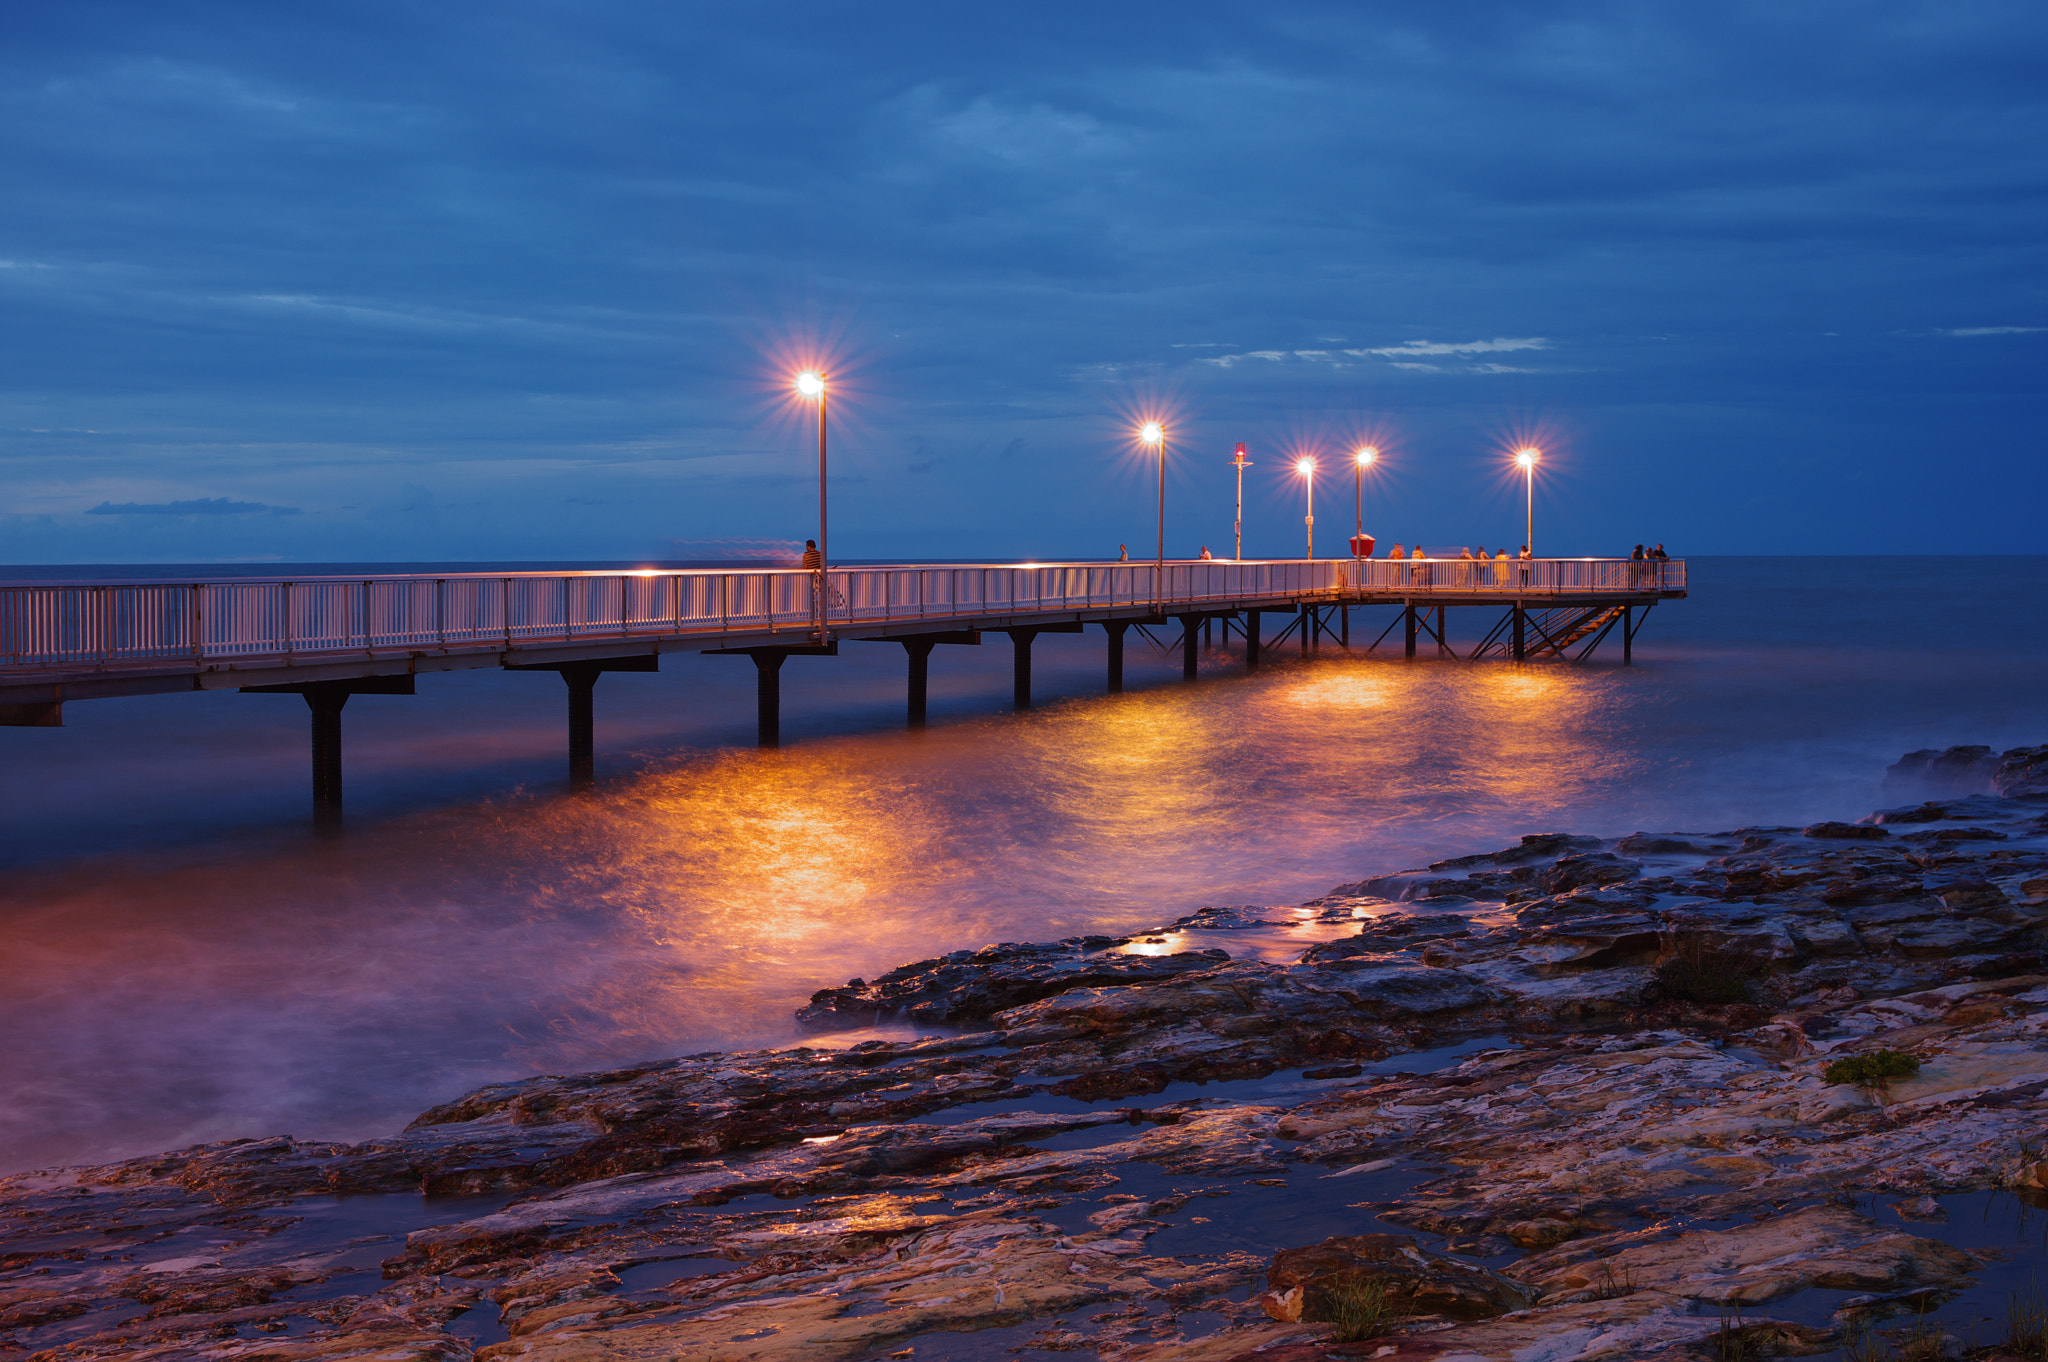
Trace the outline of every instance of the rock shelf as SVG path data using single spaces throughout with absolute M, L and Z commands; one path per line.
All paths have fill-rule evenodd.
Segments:
M 1301 1362 L 1333 1356 L 1459 1362 L 1837 1354 L 1845 1346 L 1987 1356 L 1995 1333 L 1941 1335 L 2024 1252 L 1961 1233 L 1960 1197 L 2048 1204 L 2048 812 L 2035 790 L 2042 749 L 1911 758 L 1895 776 L 1990 781 L 2028 797 L 1962 792 L 1840 823 L 1597 839 L 1543 833 L 1506 850 L 1350 883 L 1304 906 L 1209 908 L 1146 932 L 959 951 L 819 992 L 797 1016 L 812 1043 L 491 1085 L 426 1112 L 393 1138 L 349 1145 L 277 1136 L 0 1179 L 0 1359 L 137 1359 L 818 1362 L 1068 1356 L 1197 1362 Z M 1829 1061 L 1881 1049 L 1912 1055 L 1918 1070 L 1878 1088 L 1826 1083 Z M 834 1046 L 833 1031 L 904 1022 L 946 1033 Z

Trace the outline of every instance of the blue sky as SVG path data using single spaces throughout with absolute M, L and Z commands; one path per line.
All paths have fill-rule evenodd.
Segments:
M 825 353 L 835 373 L 833 549 L 846 557 L 1095 555 L 1152 542 L 1151 476 L 1127 436 L 1138 413 L 1163 410 L 1172 429 L 1168 552 L 1228 545 L 1233 443 L 1248 441 L 1247 552 L 1298 553 L 1302 493 L 1283 456 L 1371 438 L 1385 449 L 1366 519 L 1386 541 L 1518 543 L 1522 508 L 1503 450 L 1540 443 L 1539 550 L 1598 554 L 1661 538 L 1677 553 L 2044 552 L 2048 201 L 2047 10 L 2014 2 L 1103 5 L 18 3 L 0 57 L 0 560 L 15 562 L 699 557 L 812 532 L 814 453 L 782 387 L 792 355 Z M 1350 476 L 1332 474 L 1318 498 L 1328 548 L 1350 527 Z

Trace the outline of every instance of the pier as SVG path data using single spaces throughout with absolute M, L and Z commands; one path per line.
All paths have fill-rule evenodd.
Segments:
M 592 781 L 594 690 L 604 671 L 658 671 L 662 655 L 683 651 L 748 658 L 756 668 L 758 745 L 779 745 L 781 666 L 790 655 L 836 655 L 842 643 L 898 643 L 907 656 L 906 723 L 924 724 L 929 658 L 940 645 L 979 645 L 986 634 L 1007 634 L 1013 649 L 1014 707 L 1031 707 L 1031 647 L 1038 634 L 1105 631 L 1107 691 L 1122 690 L 1127 633 L 1177 627 L 1184 677 L 1194 679 L 1203 636 L 1240 639 L 1248 671 L 1274 646 L 1377 651 L 1400 629 L 1403 655 L 1461 656 L 1448 640 L 1450 609 L 1495 611 L 1493 627 L 1463 659 L 1585 659 L 1615 634 L 1626 666 L 1645 612 L 1687 592 L 1684 562 L 1594 559 L 1307 559 L 1146 563 L 921 564 L 802 570 L 662 570 L 125 581 L 0 583 L 0 726 L 59 726 L 68 701 L 221 689 L 302 696 L 311 711 L 315 822 L 338 823 L 342 795 L 340 714 L 352 694 L 413 694 L 420 675 L 483 668 L 556 673 L 566 686 L 569 782 L 580 789 Z M 1399 612 L 1376 639 L 1352 645 L 1353 610 L 1388 605 Z

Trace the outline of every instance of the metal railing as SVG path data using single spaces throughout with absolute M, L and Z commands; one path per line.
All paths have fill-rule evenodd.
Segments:
M 647 571 L 91 583 L 0 583 L 0 666 L 174 662 L 208 663 L 260 657 L 308 660 L 447 649 L 513 648 L 551 642 L 699 637 L 817 632 L 819 623 L 814 575 L 800 571 Z M 839 568 L 827 573 L 824 626 L 832 632 L 926 620 L 957 620 L 1142 606 L 1165 609 L 1219 602 L 1288 601 L 1363 585 L 1370 590 L 1447 591 L 1482 589 L 1453 572 L 1458 563 L 1333 560 L 1171 562 L 1161 574 L 1151 563 L 910 566 Z M 1529 564 L 1531 590 L 1645 590 L 1629 570 L 1646 568 L 1682 590 L 1683 565 L 1545 560 Z M 1510 581 L 1519 581 L 1522 564 L 1510 563 Z
M 1374 593 L 1605 594 L 1684 592 L 1686 588 L 1685 562 L 1668 560 L 1558 559 L 1547 560 L 1449 559 L 1413 560 L 1345 560 L 1347 583 L 1357 589 Z

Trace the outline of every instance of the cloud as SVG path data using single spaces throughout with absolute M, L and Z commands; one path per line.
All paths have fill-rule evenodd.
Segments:
M 1348 350 L 1344 353 L 1358 356 L 1374 355 L 1384 357 L 1445 356 L 1512 351 L 1549 349 L 1552 342 L 1542 337 L 1514 338 L 1499 337 L 1494 339 L 1457 343 L 1442 343 L 1425 340 L 1407 342 L 1397 346 Z
M 84 514 L 99 515 L 165 515 L 169 516 L 270 514 L 275 515 L 294 515 L 302 513 L 299 507 L 272 506 L 262 503 L 231 501 L 223 496 L 158 504 L 128 503 L 117 504 L 105 501 L 87 510 Z
M 1243 360 L 1255 359 L 1278 363 L 1288 358 L 1289 352 L 1278 350 L 1260 350 L 1215 357 L 1201 357 L 1197 362 L 1228 368 Z
M 1988 326 L 1984 327 L 1954 328 L 1942 329 L 1940 334 L 1956 337 L 2027 334 L 2048 331 L 2048 327 L 2020 326 Z

